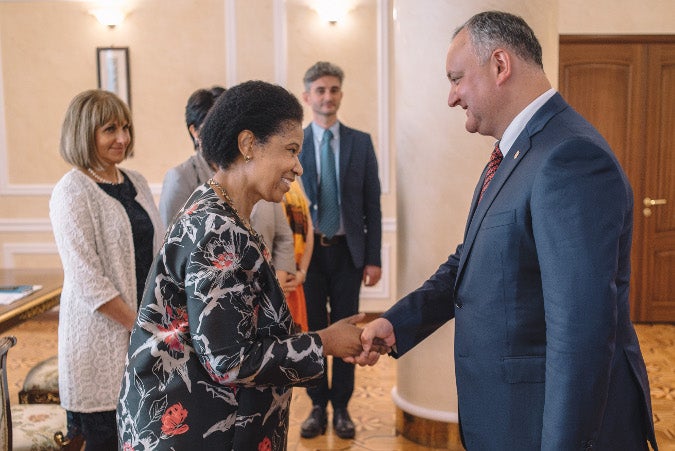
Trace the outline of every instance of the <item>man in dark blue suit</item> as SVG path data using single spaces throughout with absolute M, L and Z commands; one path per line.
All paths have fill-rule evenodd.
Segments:
M 498 145 L 475 190 L 462 244 L 421 287 L 409 294 L 365 328 L 361 338 L 367 351 L 375 337 L 386 341 L 398 356 L 404 354 L 450 319 L 455 318 L 455 362 L 460 424 L 463 443 L 468 450 L 554 450 L 647 450 L 649 441 L 656 450 L 647 374 L 637 338 L 629 317 L 630 252 L 633 223 L 633 194 L 627 178 L 604 138 L 551 88 L 542 66 L 541 47 L 530 27 L 520 17 L 500 12 L 485 12 L 474 16 L 454 34 L 446 59 L 447 76 L 450 82 L 449 106 L 465 109 L 467 131 L 494 137 Z M 372 363 L 377 359 L 360 356 L 357 363 Z
M 362 282 L 367 286 L 375 285 L 381 277 L 381 223 L 380 186 L 377 161 L 370 135 L 348 127 L 338 121 L 337 114 L 342 97 L 343 71 L 337 66 L 327 62 L 318 62 L 305 73 L 303 99 L 312 109 L 313 121 L 305 130 L 303 147 L 300 158 L 303 168 L 302 182 L 310 202 L 309 206 L 316 234 L 312 257 L 304 284 L 309 330 L 319 330 L 336 321 L 358 312 L 360 287 Z M 313 404 L 312 412 L 301 427 L 301 437 L 310 438 L 324 433 L 327 425 L 326 407 L 329 401 L 333 408 L 333 424 L 336 434 L 342 438 L 353 438 L 356 430 L 347 409 L 354 387 L 354 365 L 335 358 L 332 364 L 332 379 L 329 387 L 328 366 L 318 385 L 307 390 Z

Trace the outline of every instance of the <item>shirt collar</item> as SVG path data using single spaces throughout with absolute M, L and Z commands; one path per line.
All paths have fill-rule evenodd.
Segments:
M 500 150 L 503 156 L 507 154 L 517 138 L 524 129 L 529 121 L 535 114 L 549 99 L 555 95 L 556 90 L 552 88 L 542 94 L 533 101 L 518 114 L 509 125 L 505 131 L 500 141 L 498 141 Z
M 320 142 L 322 139 L 326 129 L 325 129 L 316 123 L 312 120 L 311 125 L 314 137 Z M 329 128 L 333 134 L 334 139 L 339 138 L 339 126 L 341 122 L 337 121 Z

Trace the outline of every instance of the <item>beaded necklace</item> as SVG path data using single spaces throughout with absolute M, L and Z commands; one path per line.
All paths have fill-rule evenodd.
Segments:
M 87 170 L 92 176 L 95 180 L 99 182 L 104 184 L 115 185 L 122 183 L 122 182 L 119 169 L 116 168 L 116 181 L 110 181 L 101 177 L 91 168 L 87 168 Z
M 231 207 L 235 214 L 238 220 L 244 225 L 247 230 L 257 241 L 262 242 L 261 238 L 258 234 L 251 226 L 249 221 L 244 220 L 240 213 L 238 211 L 234 204 L 234 202 L 225 190 L 215 179 L 211 178 L 207 182 L 213 190 L 217 189 L 221 195 L 225 198 L 226 203 Z

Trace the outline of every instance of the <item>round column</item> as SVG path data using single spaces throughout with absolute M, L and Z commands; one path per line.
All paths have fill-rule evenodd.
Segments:
M 463 0 L 394 0 L 393 52 L 394 56 L 395 130 L 397 179 L 397 220 L 398 242 L 397 288 L 399 298 L 419 287 L 455 249 L 462 240 L 471 197 L 479 176 L 490 155 L 494 139 L 467 133 L 464 127 L 466 114 L 460 109 L 450 109 L 447 104 L 449 85 L 445 71 L 445 56 L 454 30 L 474 14 L 481 11 L 498 9 L 522 16 L 535 31 L 543 47 L 545 68 L 553 84 L 557 86 L 558 54 L 558 0 L 509 0 L 499 1 L 477 0 L 470 2 Z M 397 384 L 391 392 L 397 408 L 396 430 L 410 440 L 431 447 L 462 450 L 459 434 L 453 351 L 454 347 L 454 322 L 451 321 L 400 359 L 397 366 Z

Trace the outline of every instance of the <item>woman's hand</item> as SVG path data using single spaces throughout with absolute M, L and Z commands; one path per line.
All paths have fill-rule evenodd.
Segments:
M 127 331 L 131 332 L 136 321 L 136 314 L 124 301 L 120 296 L 117 296 L 101 306 L 96 310 L 116 322 L 122 325 Z
M 295 275 L 288 272 L 284 280 L 279 279 L 281 287 L 285 294 L 287 295 L 295 290 L 299 284 L 297 279 Z
M 294 276 L 297 283 L 297 285 L 302 285 L 306 279 L 306 271 L 300 268 L 296 271 L 296 272 Z
M 365 318 L 365 313 L 359 313 L 336 322 L 328 327 L 317 332 L 322 340 L 324 351 L 324 355 L 331 355 L 341 358 L 354 357 L 359 355 L 364 351 L 361 342 L 361 329 L 355 325 Z

